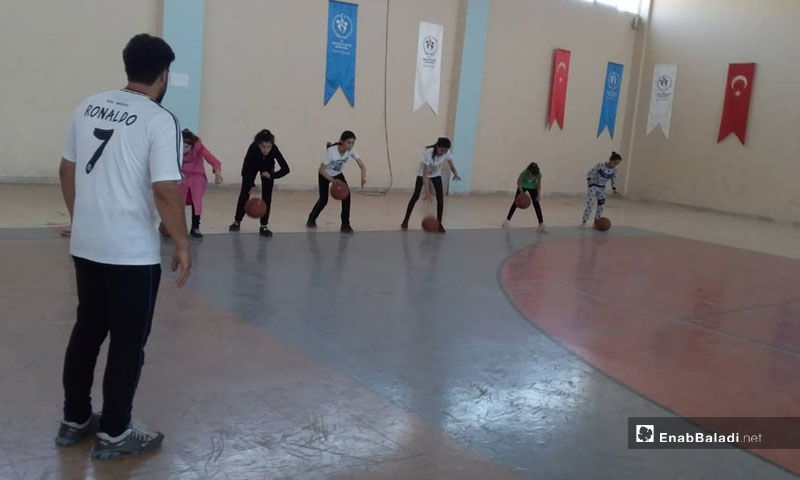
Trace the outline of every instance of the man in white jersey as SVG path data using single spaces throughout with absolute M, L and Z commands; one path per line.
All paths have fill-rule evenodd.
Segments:
M 191 267 L 189 241 L 178 183 L 181 178 L 181 132 L 175 117 L 160 105 L 166 91 L 169 66 L 175 57 L 165 40 L 145 34 L 133 36 L 122 53 L 129 84 L 123 89 L 101 93 L 84 100 L 74 112 L 66 139 L 59 172 L 64 198 L 72 219 L 70 250 L 76 269 L 78 300 L 77 320 L 67 347 L 63 376 L 65 394 L 64 415 L 55 442 L 60 445 L 74 445 L 91 433 L 98 433 L 91 456 L 100 460 L 152 450 L 161 444 L 164 435 L 131 423 L 132 404 L 144 360 L 144 348 L 150 329 L 161 273 L 160 240 L 156 227 L 161 220 L 175 242 L 172 270 L 181 269 L 176 282 L 180 288 L 187 280 Z M 106 336 L 111 336 L 104 379 L 102 416 L 93 413 L 90 395 L 97 356 Z

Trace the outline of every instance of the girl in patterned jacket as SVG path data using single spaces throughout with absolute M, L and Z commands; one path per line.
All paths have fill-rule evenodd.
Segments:
M 622 159 L 621 155 L 613 151 L 607 163 L 599 163 L 587 172 L 587 180 L 588 186 L 586 206 L 583 214 L 581 226 L 584 227 L 589 219 L 596 202 L 597 208 L 595 216 L 595 221 L 603 216 L 603 212 L 606 198 L 606 184 L 611 180 L 612 189 L 614 194 L 618 194 L 617 189 L 618 176 L 616 168 L 621 163 Z

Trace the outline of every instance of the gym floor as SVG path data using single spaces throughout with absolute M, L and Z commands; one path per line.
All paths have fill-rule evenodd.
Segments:
M 64 217 L 56 186 L 0 186 L 1 308 L 4 313 L 0 328 L 0 479 L 94 478 L 113 479 L 481 479 L 798 478 L 800 453 L 790 450 L 628 450 L 628 416 L 795 416 L 800 406 L 800 342 L 800 293 L 799 228 L 675 207 L 613 199 L 606 209 L 615 226 L 607 233 L 578 228 L 583 199 L 562 196 L 542 199 L 550 234 L 536 234 L 532 211 L 518 211 L 512 229 L 500 229 L 511 196 L 449 197 L 445 217 L 448 235 L 424 234 L 417 226 L 426 206 L 418 204 L 412 232 L 397 231 L 408 194 L 353 198 L 354 237 L 337 234 L 338 205 L 331 201 L 316 233 L 305 232 L 303 222 L 315 199 L 311 192 L 277 192 L 274 204 L 273 239 L 256 236 L 257 221 L 248 221 L 240 234 L 224 234 L 235 199 L 234 190 L 209 189 L 203 221 L 205 240 L 194 243 L 194 270 L 187 288 L 176 290 L 170 273 L 165 273 L 133 415 L 167 435 L 163 448 L 154 454 L 106 463 L 89 460 L 90 440 L 68 450 L 53 446 L 61 406 L 60 376 L 65 346 L 75 316 L 75 287 L 67 240 L 57 234 Z M 95 401 L 99 401 L 102 360 L 98 366 Z

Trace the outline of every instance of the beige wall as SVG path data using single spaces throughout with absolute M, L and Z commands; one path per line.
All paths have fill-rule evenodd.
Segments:
M 631 67 L 636 33 L 631 27 L 632 16 L 604 7 L 573 0 L 494 0 L 491 7 L 479 121 L 473 172 L 473 189 L 488 191 L 513 190 L 520 171 L 532 160 L 540 164 L 544 174 L 543 187 L 545 192 L 583 192 L 585 188 L 585 173 L 594 164 L 607 158 L 612 149 L 619 150 L 628 95 L 631 90 Z M 564 130 L 559 130 L 557 124 L 549 132 L 546 127 L 554 48 L 563 48 L 572 51 Z M 603 92 L 603 85 L 608 60 L 625 65 L 615 136 L 612 141 L 606 132 L 596 139 Z
M 105 0 L 55 1 L 46 0 L 4 1 L 0 13 L 0 63 L 3 71 L 0 82 L 0 179 L 26 180 L 56 177 L 63 139 L 72 111 L 84 97 L 99 91 L 125 86 L 125 77 L 121 55 L 122 49 L 132 34 L 142 32 L 159 33 L 160 5 L 158 0 L 138 0 L 134 2 L 112 2 Z
M 795 25 L 800 6 L 796 0 L 765 0 L 754 10 L 749 0 L 655 0 L 647 31 L 630 29 L 631 15 L 576 0 L 494 0 L 491 7 L 472 187 L 478 191 L 510 190 L 518 173 L 531 159 L 543 166 L 546 192 L 583 192 L 583 173 L 614 149 L 626 154 L 627 188 L 632 196 L 795 221 L 800 208 L 800 134 L 800 97 L 795 89 L 800 82 L 800 31 Z M 369 166 L 370 186 L 383 188 L 390 183 L 383 127 L 383 64 L 385 0 L 360 0 L 355 110 L 337 93 L 326 108 L 322 104 L 327 6 L 324 0 L 211 0 L 207 2 L 205 50 L 199 133 L 224 162 L 227 180 L 237 182 L 241 158 L 254 131 L 266 127 L 274 131 L 294 170 L 281 184 L 290 187 L 312 187 L 323 144 L 347 127 L 358 133 L 358 147 Z M 0 21 L 0 60 L 4 73 L 0 93 L 0 180 L 54 179 L 62 141 L 71 110 L 84 96 L 125 83 L 120 51 L 133 32 L 160 32 L 161 1 L 154 0 L 120 3 L 95 0 L 60 2 L 32 0 L 5 3 Z M 452 135 L 466 0 L 393 1 L 390 18 L 388 121 L 395 187 L 409 187 L 413 181 L 421 147 L 441 134 Z M 420 20 L 443 23 L 445 31 L 440 115 L 434 116 L 427 108 L 411 113 L 418 24 Z M 732 136 L 719 145 L 716 141 L 728 62 L 757 62 L 746 147 Z M 644 135 L 654 63 L 676 62 L 680 67 L 669 141 L 657 131 Z M 545 129 L 553 48 L 572 50 L 565 131 Z M 607 60 L 626 65 L 615 138 L 595 138 Z M 642 69 L 637 110 L 635 99 L 639 61 Z M 346 173 L 357 177 L 357 169 L 351 164 Z
M 325 0 L 238 0 L 234 2 L 206 1 L 203 79 L 200 108 L 200 134 L 209 148 L 222 159 L 228 182 L 237 183 L 242 158 L 255 130 L 271 128 L 294 170 L 280 185 L 307 187 L 316 186 L 316 171 L 327 140 L 335 140 L 344 128 L 354 130 L 358 137 L 357 147 L 369 167 L 369 186 L 380 188 L 390 185 L 384 126 L 384 55 L 386 0 L 360 0 L 355 108 L 351 108 L 340 91 L 323 107 L 327 6 Z M 0 141 L 4 148 L 0 163 L 0 179 L 23 182 L 55 178 L 62 140 L 73 107 L 88 94 L 125 85 L 120 51 L 133 32 L 160 32 L 162 1 L 155 0 L 120 3 L 96 0 L 76 2 L 48 2 L 37 0 L 4 4 L 0 24 L 0 58 L 5 73 L 0 91 Z M 451 135 L 458 80 L 457 71 L 461 47 L 460 26 L 466 0 L 397 0 L 392 3 L 389 24 L 388 127 L 395 186 L 412 186 L 422 147 L 444 134 Z M 440 111 L 437 117 L 426 107 L 412 113 L 418 28 L 421 20 L 445 25 Z M 358 178 L 358 167 L 349 164 L 345 173 Z
M 797 129 L 800 124 L 800 30 L 796 27 L 800 14 L 800 3 L 796 0 L 765 0 L 757 3 L 747 0 L 655 0 L 648 37 L 647 52 L 640 101 L 644 108 L 640 108 L 634 132 L 634 155 L 630 170 L 630 194 L 640 197 L 797 222 L 800 209 L 800 136 Z M 734 62 L 757 62 L 746 141 L 743 147 L 733 134 L 718 145 L 717 137 L 722 109 L 728 64 Z M 677 63 L 679 67 L 669 141 L 657 130 L 646 136 L 645 129 L 654 63 Z
M 319 0 L 239 0 L 235 2 L 207 1 L 205 43 L 199 133 L 208 147 L 220 158 L 228 181 L 237 182 L 242 159 L 253 134 L 262 127 L 272 130 L 292 169 L 292 174 L 279 182 L 282 187 L 308 187 L 317 185 L 317 169 L 323 156 L 326 140 L 335 141 L 343 129 L 353 130 L 358 138 L 356 146 L 368 167 L 369 187 L 384 188 L 390 184 L 384 127 L 384 56 L 386 13 L 386 0 L 360 0 L 359 5 L 355 108 L 351 107 L 340 91 L 323 107 L 327 8 L 327 2 Z M 389 26 L 388 127 L 395 186 L 410 187 L 413 183 L 422 148 L 441 135 L 450 134 L 448 115 L 456 101 L 457 77 L 453 64 L 460 52 L 457 36 L 462 0 L 403 0 L 391 2 Z M 428 107 L 412 113 L 418 30 L 420 20 L 444 24 L 442 84 L 439 116 L 434 115 Z M 354 163 L 346 166 L 345 173 L 352 180 L 358 179 L 358 168 Z
M 353 129 L 358 136 L 357 146 L 369 168 L 369 186 L 381 188 L 390 185 L 384 130 L 384 51 L 386 0 L 360 0 L 355 108 L 351 108 L 339 91 L 325 108 L 322 104 L 327 6 L 323 0 L 238 0 L 234 2 L 207 1 L 199 133 L 209 148 L 222 159 L 228 182 L 237 183 L 242 156 L 254 132 L 262 127 L 273 130 L 294 171 L 280 185 L 290 187 L 310 187 L 316 184 L 315 172 L 325 140 L 334 140 L 343 129 Z M 492 3 L 473 185 L 476 190 L 506 190 L 513 187 L 517 172 L 532 159 L 544 166 L 546 191 L 581 191 L 584 171 L 614 148 L 620 149 L 634 38 L 629 15 L 575 0 L 497 0 Z M 153 0 L 124 4 L 87 0 L 81 2 L 10 2 L 0 20 L 0 57 L 14 75 L 4 76 L 0 138 L 5 150 L 0 163 L 0 178 L 53 178 L 64 132 L 72 108 L 86 95 L 124 83 L 120 50 L 133 32 L 159 33 L 161 1 Z M 443 133 L 452 137 L 466 0 L 407 0 L 392 2 L 389 30 L 388 127 L 395 188 L 412 186 L 421 148 Z M 414 114 L 412 107 L 418 26 L 420 20 L 442 23 L 445 28 L 440 112 L 437 117 L 426 106 Z M 553 47 L 573 50 L 565 131 L 545 129 Z M 626 65 L 616 140 L 595 139 L 606 63 L 609 59 Z M 354 164 L 345 170 L 351 177 L 359 175 Z

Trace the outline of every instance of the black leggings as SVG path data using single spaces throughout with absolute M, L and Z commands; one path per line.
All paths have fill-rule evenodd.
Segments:
M 245 204 L 250 196 L 250 191 L 255 184 L 255 175 L 261 175 L 257 172 L 248 178 L 243 175 L 240 194 L 238 199 L 235 217 L 237 223 L 241 222 L 245 214 Z M 271 200 L 274 183 L 274 179 L 261 176 L 261 181 L 262 185 L 261 192 L 261 197 L 266 205 L 266 209 L 265 213 L 261 218 L 259 223 L 263 226 L 268 225 L 271 208 Z M 199 226 L 199 217 L 198 224 Z
M 537 189 L 523 189 L 521 190 L 518 186 L 514 200 L 511 206 L 506 219 L 510 221 L 517 208 L 516 203 L 516 198 L 523 190 L 529 194 L 531 198 L 536 214 L 539 224 L 544 223 L 543 216 L 540 204 L 537 199 Z
M 77 317 L 67 348 L 63 374 L 63 385 L 65 393 L 64 420 L 81 424 L 86 421 L 92 413 L 91 394 L 94 372 L 98 355 L 106 337 L 110 336 L 108 354 L 103 382 L 103 401 L 100 431 L 116 437 L 129 427 L 132 405 L 144 361 L 144 349 L 150 330 L 161 274 L 160 265 L 128 266 L 101 264 L 73 256 L 76 271 L 78 300 Z
M 318 178 L 319 188 L 319 197 L 310 214 L 308 220 L 310 222 L 315 222 L 322 211 L 326 206 L 328 202 L 330 182 L 323 176 L 319 174 Z M 350 225 L 350 213 L 351 195 L 349 195 L 341 201 L 342 205 L 341 218 L 342 225 Z M 347 184 L 346 178 L 342 173 L 332 178 L 344 181 Z
M 433 185 L 436 193 L 437 207 L 437 219 L 441 224 L 443 215 L 443 185 L 441 177 L 433 177 L 429 179 Z M 414 207 L 420 196 L 424 183 L 422 176 L 417 176 L 415 185 L 415 189 L 409 201 L 404 219 L 404 223 L 408 222 Z
M 191 206 L 192 217 L 191 230 L 199 230 L 200 222 L 201 219 L 199 215 L 196 214 L 195 208 L 193 202 Z

